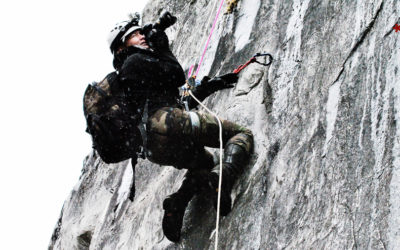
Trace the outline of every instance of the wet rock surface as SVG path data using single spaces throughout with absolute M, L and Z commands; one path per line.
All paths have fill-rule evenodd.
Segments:
M 255 136 L 255 150 L 250 163 L 234 187 L 232 212 L 221 220 L 219 249 L 397 249 L 400 244 L 400 34 L 394 32 L 393 26 L 400 21 L 400 2 L 395 0 L 367 1 L 316 1 L 310 0 L 270 1 L 240 0 L 232 13 L 221 15 L 198 76 L 225 74 L 245 62 L 256 52 L 267 52 L 273 55 L 274 61 L 268 68 L 253 64 L 244 70 L 236 88 L 217 92 L 205 100 L 206 105 L 222 117 L 251 128 Z M 50 244 L 49 249 L 210 249 L 214 248 L 215 210 L 206 196 L 197 196 L 191 202 L 185 215 L 181 242 L 176 244 L 168 241 L 163 235 L 161 227 L 163 198 L 178 189 L 185 171 L 166 166 L 161 167 L 145 160 L 139 161 L 136 171 L 136 197 L 132 203 L 127 197 L 132 172 L 129 162 L 107 165 L 93 152 L 86 159 L 79 182 L 66 200 Z M 144 23 L 153 21 L 164 8 L 177 15 L 179 22 L 168 30 L 173 49 L 185 70 L 198 61 L 217 9 L 216 1 L 207 0 L 185 1 L 154 0 L 149 3 L 144 12 Z

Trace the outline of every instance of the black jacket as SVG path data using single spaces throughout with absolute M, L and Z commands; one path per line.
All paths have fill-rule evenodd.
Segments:
M 153 112 L 162 107 L 171 106 L 178 106 L 179 92 L 178 88 L 185 83 L 185 77 L 184 72 L 177 60 L 169 49 L 165 51 L 155 51 L 148 49 L 143 49 L 131 46 L 119 53 L 114 60 L 114 65 L 117 69 L 120 83 L 125 91 L 127 104 L 130 109 L 139 109 L 143 107 L 147 98 L 149 101 L 149 113 Z

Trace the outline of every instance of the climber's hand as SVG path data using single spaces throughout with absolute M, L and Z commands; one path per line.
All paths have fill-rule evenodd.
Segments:
M 218 77 L 220 78 L 227 83 L 231 84 L 236 83 L 237 83 L 238 79 L 238 74 L 234 73 L 230 73 L 226 74 Z
M 235 83 L 238 81 L 238 75 L 234 73 L 229 73 L 224 75 L 215 77 L 211 79 L 209 77 L 205 76 L 201 82 L 201 86 L 202 85 L 210 91 L 214 92 L 220 90 L 228 88 L 233 88 Z
M 144 25 L 142 29 L 142 34 L 146 36 L 146 34 L 148 34 L 153 28 L 153 24 L 149 23 L 149 24 Z
M 163 31 L 169 27 L 176 23 L 177 19 L 177 17 L 173 16 L 170 12 L 166 11 L 165 11 L 163 12 L 162 12 L 158 20 L 154 25 L 154 28 L 159 30 L 163 30 Z
M 159 29 L 155 29 L 153 24 L 146 24 L 142 29 L 142 33 L 145 37 L 145 39 L 147 43 L 150 47 L 151 48 L 157 51 L 158 50 L 168 50 L 169 48 L 169 41 L 167 36 L 164 31 Z

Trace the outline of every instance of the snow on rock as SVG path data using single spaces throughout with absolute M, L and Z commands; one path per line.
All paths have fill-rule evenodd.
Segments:
M 116 213 L 117 214 L 118 214 L 121 208 L 122 203 L 128 199 L 132 185 L 134 185 L 134 180 L 133 175 L 134 173 L 132 168 L 130 167 L 126 167 L 122 179 L 121 183 L 118 189 L 117 205 L 118 207 Z
M 329 92 L 328 99 L 326 106 L 327 110 L 326 111 L 326 138 L 324 148 L 324 154 L 326 153 L 328 144 L 331 139 L 333 135 L 334 126 L 337 114 L 338 109 L 338 105 L 340 97 L 340 82 L 336 82 L 329 88 Z
M 237 23 L 234 35 L 235 37 L 235 53 L 239 51 L 245 47 L 245 45 L 251 42 L 250 37 L 255 20 L 257 16 L 258 11 L 260 7 L 260 0 L 242 0 L 238 3 L 240 4 L 239 9 L 240 7 L 239 14 L 239 19 Z
M 400 21 L 400 3 L 396 0 L 366 1 L 319 1 L 299 0 L 279 1 L 241 0 L 233 13 L 220 16 L 199 74 L 212 76 L 229 72 L 258 52 L 267 52 L 273 55 L 275 61 L 268 67 L 252 64 L 243 71 L 236 88 L 219 91 L 206 99 L 204 103 L 222 117 L 251 128 L 255 136 L 254 152 L 248 165 L 234 187 L 232 212 L 221 220 L 219 249 L 398 249 L 400 239 L 400 35 L 391 28 Z M 164 237 L 161 227 L 163 214 L 162 203 L 165 197 L 178 189 L 186 171 L 167 166 L 162 167 L 141 159 L 136 167 L 136 196 L 133 202 L 127 199 L 132 172 L 129 161 L 107 165 L 94 152 L 86 158 L 81 176 L 65 203 L 48 249 L 214 249 L 216 212 L 207 196 L 196 196 L 190 203 L 185 213 L 181 242 L 171 243 Z M 205 40 L 209 33 L 219 0 L 202 0 L 182 1 L 152 0 L 144 10 L 144 23 L 153 22 L 161 9 L 166 9 L 177 15 L 179 22 L 168 30 L 173 50 L 185 70 L 200 59 Z

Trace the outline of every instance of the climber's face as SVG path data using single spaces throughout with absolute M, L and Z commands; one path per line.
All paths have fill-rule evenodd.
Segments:
M 142 33 L 141 35 L 141 30 L 137 30 L 133 32 L 128 36 L 126 41 L 125 44 L 126 47 L 135 45 L 137 46 L 141 46 L 146 48 L 150 48 L 149 47 L 145 39 L 145 37 Z

